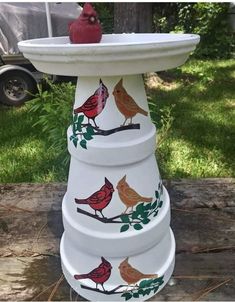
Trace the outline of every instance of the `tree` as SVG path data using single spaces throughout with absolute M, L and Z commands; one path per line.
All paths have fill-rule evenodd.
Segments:
M 114 33 L 130 33 L 132 32 L 139 33 L 153 32 L 153 20 L 152 3 L 130 3 L 114 2 Z

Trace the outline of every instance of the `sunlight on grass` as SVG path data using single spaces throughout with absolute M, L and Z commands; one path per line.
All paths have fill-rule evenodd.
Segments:
M 147 89 L 148 99 L 151 106 L 151 117 L 159 129 L 160 139 L 162 128 L 162 114 L 165 114 L 172 125 L 170 130 L 166 127 L 168 135 L 163 134 L 156 152 L 161 173 L 164 178 L 199 177 L 235 177 L 234 149 L 235 133 L 235 60 L 207 61 L 191 60 L 181 67 L 165 72 L 158 73 L 157 77 L 150 77 L 147 81 Z M 0 105 L 0 118 L 2 127 L 0 133 L 0 182 L 43 182 L 66 181 L 68 171 L 63 162 L 63 158 L 58 156 L 58 150 L 51 148 L 48 140 L 47 133 L 42 133 L 39 127 L 33 127 L 40 117 L 34 112 L 29 112 L 33 104 L 30 102 L 20 108 L 7 108 Z

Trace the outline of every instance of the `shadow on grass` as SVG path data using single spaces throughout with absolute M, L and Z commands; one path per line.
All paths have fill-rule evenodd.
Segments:
M 0 139 L 1 143 L 0 148 L 0 161 L 1 163 L 0 182 L 4 183 L 9 182 L 43 182 L 59 180 L 60 181 L 66 180 L 68 169 L 68 167 L 62 164 L 63 159 L 58 157 L 56 150 L 51 149 L 47 140 L 46 134 L 42 133 L 38 127 L 33 127 L 37 120 L 37 114 L 29 112 L 30 104 L 25 104 L 24 106 L 17 108 L 11 108 L 3 106 L 0 106 L 0 115 L 2 127 L 0 134 Z
M 177 104 L 172 111 L 172 115 L 174 119 L 170 135 L 166 140 L 184 141 L 192 145 L 191 156 L 198 157 L 200 151 L 205 155 L 207 152 L 215 156 L 219 152 L 224 165 L 231 168 L 234 164 L 234 148 L 235 134 L 234 111 L 235 87 L 234 82 L 235 62 L 230 66 L 211 66 L 206 69 L 205 74 L 205 78 L 195 77 L 194 82 L 185 81 L 185 73 L 179 69 L 173 71 L 174 79 L 176 78 L 181 85 L 173 86 L 171 90 L 166 90 L 162 84 L 151 92 L 152 101 L 157 104 L 158 109 L 163 109 L 168 107 L 172 104 Z M 168 171 L 167 167 L 164 163 L 173 158 L 173 151 L 171 145 L 164 142 L 164 146 L 159 155 L 159 162 L 162 161 L 162 170 L 164 176 L 168 176 Z M 176 168 L 173 174 L 177 177 L 189 177 L 189 174 Z M 160 111 L 158 110 L 152 114 L 153 119 L 160 121 Z

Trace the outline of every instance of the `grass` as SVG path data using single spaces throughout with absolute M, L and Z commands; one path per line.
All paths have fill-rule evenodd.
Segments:
M 67 171 L 60 164 L 60 160 L 57 156 L 56 150 L 49 148 L 46 135 L 42 133 L 38 127 L 33 127 L 33 125 L 37 120 L 37 116 L 30 113 L 31 104 L 30 102 L 19 108 L 9 108 L 2 106 L 0 108 L 1 131 L 0 134 L 0 183 L 29 182 L 42 182 L 61 181 L 66 179 Z
M 160 74 L 155 82 L 147 81 L 148 93 L 151 108 L 154 109 L 152 117 L 159 127 L 160 135 L 163 139 L 157 150 L 158 162 L 163 178 L 198 177 L 235 177 L 234 161 L 235 123 L 235 60 L 205 61 L 191 60 L 181 67 Z M 49 148 L 50 144 L 46 134 L 42 133 L 39 127 L 32 127 L 38 119 L 38 113 L 30 111 L 33 101 L 19 108 L 8 108 L 0 105 L 0 119 L 1 123 L 0 140 L 0 183 L 17 182 L 49 182 L 66 180 L 68 168 L 63 166 L 57 152 L 54 148 Z M 161 129 L 161 112 L 166 115 L 166 124 L 173 118 L 172 126 L 166 138 L 164 136 L 165 123 Z M 170 108 L 172 114 L 169 116 Z
M 158 104 L 158 109 L 165 110 L 175 104 L 171 112 L 173 121 L 170 133 L 157 150 L 157 155 L 163 177 L 172 178 L 191 177 L 189 178 L 208 177 L 235 177 L 235 168 L 234 164 L 235 150 L 234 144 L 235 140 L 235 60 L 217 61 L 194 61 L 189 61 L 189 62 L 181 67 L 160 75 L 163 80 L 148 91 L 150 103 Z M 153 120 L 159 120 L 159 114 L 154 112 Z

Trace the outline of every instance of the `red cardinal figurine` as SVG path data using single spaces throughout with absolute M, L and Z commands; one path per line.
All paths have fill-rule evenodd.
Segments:
M 111 265 L 105 258 L 101 257 L 102 263 L 96 268 L 87 274 L 75 275 L 74 274 L 74 278 L 77 280 L 84 279 L 90 279 L 94 282 L 96 283 L 96 289 L 100 283 L 104 291 L 105 291 L 103 284 L 108 280 L 111 274 L 112 267 Z
M 102 35 L 102 31 L 100 23 L 98 19 L 96 11 L 94 9 L 90 3 L 85 3 L 82 12 L 78 18 L 78 19 L 74 21 L 69 24 L 69 35 L 71 43 L 79 44 L 90 43 L 99 43 L 101 39 Z
M 91 208 L 95 210 L 95 215 L 97 215 L 96 211 L 99 211 L 104 218 L 102 211 L 105 207 L 107 207 L 110 202 L 111 201 L 114 190 L 113 186 L 105 176 L 105 184 L 96 192 L 86 199 L 79 199 L 75 198 L 75 202 L 78 204 L 88 204 Z
M 99 128 L 96 123 L 95 119 L 103 110 L 106 104 L 106 101 L 109 96 L 108 90 L 106 86 L 103 83 L 101 79 L 100 78 L 100 83 L 99 87 L 92 96 L 89 97 L 82 106 L 79 107 L 74 110 L 74 113 L 83 113 L 88 119 L 88 123 L 90 123 L 89 119 L 92 119 L 96 127 Z

